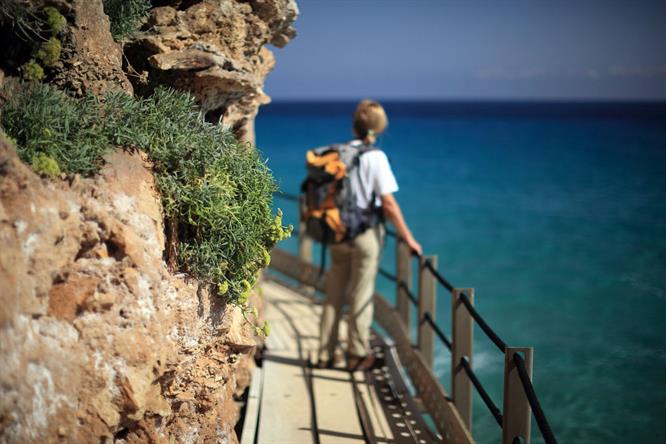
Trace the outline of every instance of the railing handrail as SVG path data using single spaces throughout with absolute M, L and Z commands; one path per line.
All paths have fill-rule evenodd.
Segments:
M 514 354 L 514 361 L 525 393 L 536 420 L 537 424 L 546 444 L 558 444 L 542 409 L 539 401 L 526 369 L 523 358 L 518 354 Z M 492 400 L 478 378 L 473 371 L 467 359 L 463 357 L 460 361 L 461 366 L 498 424 L 503 428 L 503 414 Z M 460 299 L 474 320 L 486 335 L 503 354 L 507 350 L 507 345 L 488 324 L 473 306 L 465 292 L 460 292 Z M 430 259 L 425 259 L 423 268 L 428 270 L 442 286 L 452 293 L 456 288 L 435 268 Z M 429 312 L 425 312 L 424 319 L 450 350 L 452 345 L 444 335 L 431 317 Z M 398 242 L 403 241 L 397 237 Z
M 452 349 L 452 344 L 451 342 L 442 331 L 432 318 L 432 317 L 429 311 L 426 311 L 423 316 L 422 322 L 426 322 L 433 330 L 438 337 L 444 344 L 450 352 Z
M 498 336 L 481 316 L 478 312 L 471 304 L 466 294 L 464 292 L 459 296 L 463 304 L 479 326 L 486 335 L 498 348 L 503 354 L 507 347 L 505 342 Z
M 513 361 L 516 366 L 517 371 L 527 398 L 534 415 L 535 419 L 546 444 L 557 444 L 557 441 L 553 433 L 549 423 L 543 411 L 527 371 L 523 357 L 516 352 L 513 356 Z
M 433 265 L 431 261 L 428 258 L 424 263 L 424 267 L 430 271 L 440 284 L 450 292 L 453 292 L 454 288 L 455 288 L 448 280 L 443 277 Z
M 384 269 L 381 267 L 378 268 L 378 273 L 389 280 L 393 282 L 397 282 L 398 281 L 397 276 Z
M 300 200 L 299 196 L 294 194 L 288 193 L 281 191 L 279 191 L 274 193 L 275 196 L 282 198 L 286 200 L 297 202 L 301 201 Z
M 416 296 L 410 291 L 407 285 L 404 281 L 400 280 L 401 281 L 397 282 L 398 287 L 404 290 L 408 298 L 408 299 L 413 305 L 418 306 L 418 300 Z
M 472 369 L 467 359 L 463 357 L 460 361 L 460 364 L 471 381 L 492 415 L 501 428 L 503 425 L 503 416 L 500 410 L 489 395 Z

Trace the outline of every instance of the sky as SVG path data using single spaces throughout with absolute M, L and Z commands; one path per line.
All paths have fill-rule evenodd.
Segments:
M 295 24 L 298 34 L 285 48 L 273 48 L 277 61 L 276 67 L 267 79 L 265 91 L 275 99 L 357 99 L 365 96 L 383 99 L 471 100 L 496 99 L 535 99 L 666 100 L 666 0 L 296 0 L 301 13 Z

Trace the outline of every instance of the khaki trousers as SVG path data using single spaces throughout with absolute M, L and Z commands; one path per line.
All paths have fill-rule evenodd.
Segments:
M 364 356 L 370 352 L 369 341 L 370 328 L 373 318 L 373 301 L 374 287 L 385 229 L 381 225 L 375 228 L 369 229 L 349 242 L 330 246 L 332 262 L 326 284 L 326 297 L 324 301 L 320 328 L 319 361 L 332 360 L 338 339 L 339 324 L 341 319 L 342 307 L 346 301 L 350 304 L 349 321 L 348 354 L 356 356 Z

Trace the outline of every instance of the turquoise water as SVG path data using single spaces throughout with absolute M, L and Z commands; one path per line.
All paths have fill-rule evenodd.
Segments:
M 477 308 L 508 345 L 534 346 L 534 383 L 544 409 L 561 443 L 666 443 L 666 114 L 662 109 L 623 106 L 387 104 L 391 125 L 380 143 L 389 157 L 401 189 L 396 195 L 415 234 L 427 254 L 438 254 L 441 272 L 457 287 L 475 287 Z M 303 176 L 303 154 L 307 148 L 348 139 L 353 104 L 337 103 L 277 104 L 262 109 L 257 121 L 257 141 L 285 192 L 296 193 Z M 475 334 L 475 371 L 501 409 L 503 357 L 477 327 Z M 473 432 L 479 443 L 499 443 L 500 430 L 477 395 L 475 402 Z M 443 289 L 439 293 L 438 316 L 446 332 L 450 332 L 450 301 Z M 439 347 L 436 368 L 446 389 L 449 385 L 449 351 Z M 388 242 L 382 266 L 393 271 L 393 243 Z M 289 221 L 295 222 L 295 205 L 278 200 Z M 378 290 L 393 296 L 392 286 L 379 277 Z M 533 442 L 543 442 L 533 422 Z

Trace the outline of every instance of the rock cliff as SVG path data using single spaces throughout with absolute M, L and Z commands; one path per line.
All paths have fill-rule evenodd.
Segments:
M 169 273 L 162 259 L 164 244 L 160 206 L 149 167 L 139 153 L 115 152 L 99 176 L 52 182 L 41 179 L 19 160 L 13 148 L 3 140 L 0 144 L 0 286 L 3 295 L 0 307 L 0 353 L 3 363 L 0 384 L 3 394 L 0 404 L 0 439 L 4 442 L 98 442 L 103 438 L 128 442 L 234 442 L 238 408 L 234 399 L 248 383 L 255 340 L 236 307 L 226 306 L 193 281 Z
M 192 278 L 170 272 L 163 259 L 165 243 L 162 209 L 149 162 L 141 152 L 118 149 L 106 157 L 104 169 L 96 176 L 63 175 L 53 180 L 42 179 L 19 159 L 12 143 L 0 135 L 0 408 L 0 443 L 74 442 L 165 443 L 238 442 L 234 429 L 239 416 L 238 399 L 248 384 L 258 340 L 237 307 L 228 305 Z M 239 137 L 253 140 L 253 121 L 259 106 L 269 100 L 262 90 L 264 79 L 275 63 L 265 44 L 284 45 L 294 34 L 292 24 L 298 13 L 294 0 L 157 0 L 140 31 L 123 45 L 113 42 L 101 0 L 50 0 L 33 3 L 55 5 L 67 18 L 70 27 L 63 40 L 63 55 L 52 70 L 48 81 L 79 96 L 91 93 L 100 97 L 110 89 L 122 89 L 129 94 L 148 95 L 156 86 L 165 84 L 194 93 L 208 120 L 230 126 Z M 17 59 L 6 59 L 2 67 L 11 76 L 16 70 Z M 255 294 L 251 305 L 262 303 Z
M 125 49 L 131 68 L 142 75 L 132 77 L 135 87 L 139 93 L 144 93 L 159 84 L 166 84 L 192 92 L 206 114 L 207 120 L 228 125 L 240 139 L 254 141 L 253 121 L 259 106 L 269 102 L 269 98 L 262 90 L 265 77 L 274 65 L 273 54 L 263 45 L 270 43 L 279 47 L 284 46 L 295 34 L 292 24 L 299 12 L 294 0 L 258 0 L 246 2 L 211 0 L 205 0 L 200 2 L 163 2 L 173 4 L 154 8 L 142 31 L 132 37 Z

